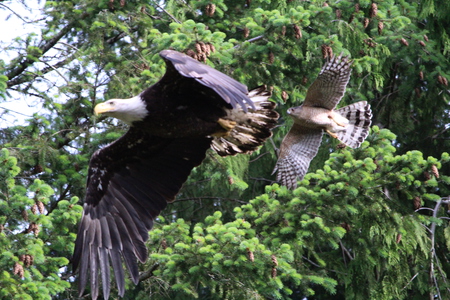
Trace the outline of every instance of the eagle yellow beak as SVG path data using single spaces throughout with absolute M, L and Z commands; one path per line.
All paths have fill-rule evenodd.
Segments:
M 95 105 L 94 112 L 97 117 L 99 114 L 106 113 L 112 111 L 114 107 L 109 104 L 105 102 Z

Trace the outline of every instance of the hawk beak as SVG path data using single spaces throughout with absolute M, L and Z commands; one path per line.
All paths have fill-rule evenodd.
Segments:
M 105 102 L 104 102 L 95 106 L 94 111 L 95 115 L 98 116 L 100 114 L 109 112 L 113 110 L 113 107 Z

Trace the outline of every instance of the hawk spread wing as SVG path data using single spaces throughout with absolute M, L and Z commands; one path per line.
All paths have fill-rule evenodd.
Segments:
M 314 129 L 294 124 L 283 140 L 280 149 L 278 161 L 273 172 L 277 172 L 277 180 L 289 188 L 292 189 L 296 187 L 298 178 L 303 178 L 309 167 L 311 161 L 316 155 L 322 140 L 323 130 L 321 129 Z
M 335 108 L 342 98 L 345 92 L 346 86 L 349 81 L 351 73 L 351 62 L 347 57 L 337 56 L 339 57 L 333 56 L 323 67 L 317 78 L 308 89 L 305 100 L 303 104 L 304 106 L 323 107 L 331 110 Z

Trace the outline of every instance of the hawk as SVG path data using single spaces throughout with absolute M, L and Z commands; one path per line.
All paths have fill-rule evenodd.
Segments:
M 348 58 L 341 55 L 332 57 L 323 67 L 317 78 L 308 89 L 304 103 L 297 107 L 288 108 L 287 113 L 294 119 L 294 124 L 281 143 L 279 157 L 273 172 L 277 172 L 277 181 L 291 189 L 297 188 L 297 180 L 302 180 L 307 171 L 311 161 L 316 155 L 322 140 L 323 131 L 352 148 L 357 148 L 367 138 L 372 115 L 370 105 L 365 101 L 361 101 L 336 110 L 335 108 L 343 96 L 351 74 L 351 62 Z

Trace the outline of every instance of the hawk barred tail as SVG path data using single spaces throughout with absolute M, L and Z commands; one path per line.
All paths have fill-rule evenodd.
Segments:
M 372 113 L 370 105 L 365 101 L 361 101 L 356 103 L 355 103 L 336 110 L 337 113 L 346 118 L 349 122 L 346 126 L 345 131 L 340 131 L 336 133 L 337 139 L 346 145 L 352 148 L 358 148 L 368 135 L 371 123 Z
M 248 97 L 252 100 L 254 108 L 247 104 L 247 113 L 240 107 L 235 108 L 227 112 L 227 117 L 224 117 L 225 120 L 233 120 L 235 123 L 234 127 L 224 135 L 220 136 L 214 136 L 211 146 L 219 155 L 224 156 L 250 152 L 253 151 L 272 135 L 271 129 L 277 124 L 278 114 L 274 109 L 277 105 L 268 99 L 272 94 L 267 90 L 265 86 L 260 86 L 250 91 Z

